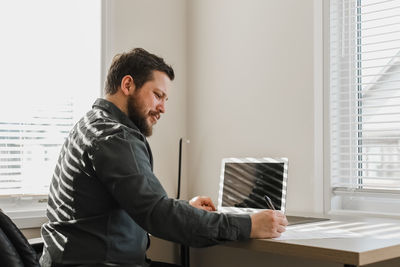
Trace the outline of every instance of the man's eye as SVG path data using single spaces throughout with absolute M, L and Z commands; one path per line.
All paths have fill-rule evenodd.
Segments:
M 160 99 L 161 97 L 162 96 L 156 93 L 155 94 L 156 98 Z

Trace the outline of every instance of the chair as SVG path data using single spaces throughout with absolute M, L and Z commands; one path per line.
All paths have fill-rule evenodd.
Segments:
M 35 249 L 31 246 L 27 240 L 21 232 L 7 215 L 0 211 L 0 266 L 15 267 L 40 267 L 39 262 L 39 258 L 38 253 L 41 253 L 42 244 L 39 243 L 35 245 Z

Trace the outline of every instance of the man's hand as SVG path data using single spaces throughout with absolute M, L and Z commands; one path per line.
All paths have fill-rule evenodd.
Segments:
M 190 205 L 199 209 L 202 209 L 208 211 L 215 211 L 216 209 L 211 199 L 211 198 L 203 196 L 197 196 L 193 198 L 189 201 L 189 203 Z
M 286 227 L 288 223 L 286 216 L 279 211 L 269 210 L 265 210 L 251 215 L 251 220 L 252 224 L 250 236 L 252 238 L 275 238 L 280 236 L 284 232 Z

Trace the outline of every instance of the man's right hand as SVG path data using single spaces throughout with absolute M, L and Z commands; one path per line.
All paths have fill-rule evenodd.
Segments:
M 286 216 L 279 211 L 269 210 L 265 210 L 251 215 L 251 219 L 252 225 L 251 229 L 250 238 L 275 238 L 280 236 L 282 232 L 284 232 L 286 227 L 288 223 Z

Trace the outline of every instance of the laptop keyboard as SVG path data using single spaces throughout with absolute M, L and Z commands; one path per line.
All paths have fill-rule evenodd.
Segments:
M 288 225 L 294 225 L 298 224 L 311 223 L 316 222 L 330 220 L 326 218 L 324 218 L 308 217 L 296 216 L 292 216 L 288 215 L 286 217 L 288 221 Z

